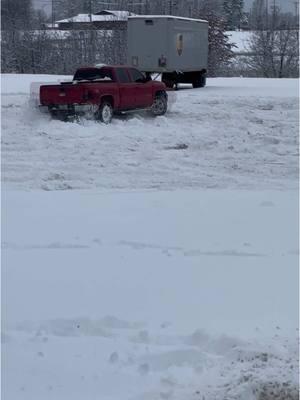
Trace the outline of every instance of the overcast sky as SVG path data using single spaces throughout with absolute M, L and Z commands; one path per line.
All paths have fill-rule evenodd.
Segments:
M 281 6 L 282 11 L 290 11 L 294 12 L 294 1 L 296 0 L 276 0 L 277 5 Z M 50 0 L 33 0 L 33 2 L 36 6 L 40 8 L 44 8 L 44 10 L 49 12 L 50 10 Z M 245 5 L 245 9 L 248 10 L 253 2 L 253 0 L 244 0 Z M 274 0 L 269 0 L 269 3 L 272 4 Z

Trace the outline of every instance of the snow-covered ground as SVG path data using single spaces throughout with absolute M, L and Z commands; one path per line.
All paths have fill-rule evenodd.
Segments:
M 170 111 L 166 116 L 155 119 L 141 113 L 115 119 L 110 126 L 104 126 L 93 121 L 83 120 L 79 123 L 67 123 L 52 119 L 48 115 L 31 108 L 28 102 L 29 85 L 32 79 L 49 81 L 51 77 L 4 75 L 2 89 L 2 109 L 4 113 L 2 123 L 2 143 L 3 181 L 13 188 L 50 190 L 57 189 L 86 189 L 90 188 L 109 189 L 115 188 L 122 189 L 234 188 L 262 189 L 271 188 L 291 188 L 296 186 L 298 155 L 298 117 L 297 80 L 231 79 L 208 79 L 208 86 L 202 90 L 184 90 L 170 93 Z
M 86 120 L 75 123 L 56 121 L 28 106 L 29 83 L 34 80 L 55 80 L 59 77 L 3 75 L 2 80 L 2 318 L 2 395 L 7 400 L 67 399 L 112 400 L 277 400 L 298 399 L 298 191 L 298 105 L 296 80 L 222 79 L 209 80 L 207 88 L 196 90 L 185 89 L 171 94 L 171 111 L 164 117 L 153 119 L 141 113 L 115 119 L 110 127 Z
M 253 32 L 251 31 L 227 31 L 226 34 L 227 34 L 229 38 L 229 42 L 235 45 L 236 46 L 232 49 L 234 53 L 243 54 L 249 52 L 249 42 L 251 39 Z

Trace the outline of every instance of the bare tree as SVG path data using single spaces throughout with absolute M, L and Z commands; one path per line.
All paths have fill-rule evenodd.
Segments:
M 268 27 L 269 12 L 268 7 L 268 3 L 264 0 L 254 0 L 253 4 L 250 11 L 249 20 L 249 25 L 250 29 L 256 30 L 260 30 L 267 29 Z
M 1 30 L 10 30 L 31 29 L 33 28 L 34 16 L 34 11 L 31 0 L 1 0 Z
M 248 64 L 250 69 L 255 72 L 258 76 L 279 78 L 288 77 L 299 77 L 299 32 L 294 27 L 293 22 L 293 18 L 282 18 L 279 8 L 274 8 L 267 28 L 262 30 L 256 30 L 253 34 L 249 44 L 249 50 L 252 55 L 249 59 Z
M 249 68 L 258 76 L 270 78 L 297 77 L 299 76 L 299 35 L 298 31 L 287 29 L 285 30 L 278 30 L 256 31 L 250 40 L 250 44 L 249 48 L 252 54 L 248 61 Z
M 244 15 L 244 1 L 242 0 L 224 0 L 223 5 L 224 15 L 225 13 L 226 25 L 228 30 L 234 30 L 239 29 L 243 21 Z

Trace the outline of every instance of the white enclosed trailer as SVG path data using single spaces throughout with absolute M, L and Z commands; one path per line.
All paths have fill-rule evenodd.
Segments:
M 208 55 L 208 22 L 204 20 L 186 18 L 170 16 L 152 16 L 146 15 L 129 17 L 128 22 L 128 64 L 135 67 L 147 73 L 152 73 L 156 72 L 162 74 L 162 80 L 170 87 L 180 82 L 191 83 L 196 87 L 200 87 L 205 86 Z

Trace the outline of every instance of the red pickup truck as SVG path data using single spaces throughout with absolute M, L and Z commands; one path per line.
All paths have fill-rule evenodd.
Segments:
M 107 124 L 111 122 L 114 113 L 122 112 L 139 109 L 150 109 L 154 116 L 166 114 L 168 100 L 165 83 L 156 81 L 152 81 L 150 77 L 144 76 L 141 72 L 134 68 L 122 66 L 97 66 L 77 69 L 72 82 L 64 82 L 58 85 L 44 85 L 40 86 L 40 106 L 46 106 L 52 115 L 57 115 L 62 113 L 66 115 L 74 115 L 78 113 L 85 112 L 91 113 L 97 119 Z

